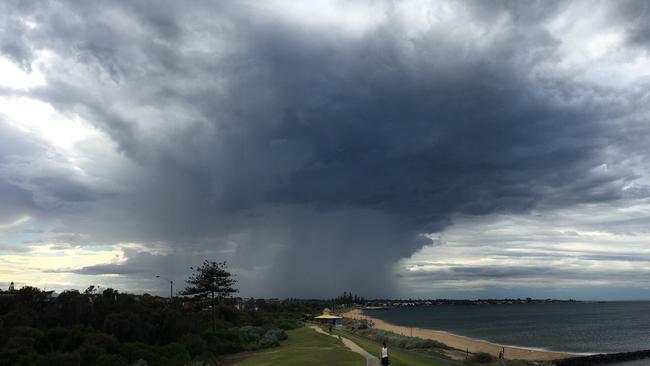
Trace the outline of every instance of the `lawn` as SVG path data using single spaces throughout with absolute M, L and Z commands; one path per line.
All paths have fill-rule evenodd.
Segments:
M 440 366 L 459 365 L 459 362 L 449 361 L 441 359 L 439 360 L 433 359 L 415 354 L 415 353 L 397 350 L 389 346 L 388 344 L 391 361 L 391 366 Z M 363 337 L 355 335 L 349 332 L 336 330 L 336 333 L 351 340 L 373 355 L 378 356 L 381 348 L 380 344 Z
M 365 366 L 366 364 L 365 359 L 361 356 L 348 350 L 340 341 L 332 337 L 325 335 L 319 334 L 315 331 L 306 327 L 304 327 L 287 332 L 289 336 L 288 340 L 282 342 L 281 346 L 256 353 L 235 364 L 235 366 L 265 366 L 318 365 Z

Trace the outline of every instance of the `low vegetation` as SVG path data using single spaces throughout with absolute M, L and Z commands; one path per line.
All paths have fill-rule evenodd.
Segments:
M 320 365 L 325 366 L 333 365 L 348 366 L 365 366 L 365 359 L 361 356 L 348 350 L 340 341 L 335 338 L 320 334 L 309 328 L 304 327 L 287 332 L 289 337 L 287 341 L 283 343 L 281 347 L 271 349 L 253 354 L 236 364 L 236 366 L 256 366 L 260 365 L 271 366 L 297 366 L 312 365 L 316 366 Z
M 420 365 L 475 366 L 501 365 L 506 366 L 552 366 L 552 362 L 534 362 L 522 360 L 499 360 L 495 357 L 486 353 L 478 353 L 470 354 L 465 359 L 457 360 L 448 357 L 447 351 L 456 351 L 442 343 L 417 337 L 410 337 L 383 330 L 373 328 L 367 320 L 360 320 L 344 319 L 343 325 L 345 330 L 338 333 L 349 338 L 372 354 L 378 354 L 382 342 L 386 342 L 389 346 L 392 357 L 392 366 L 409 365 Z
M 386 342 L 396 347 L 409 350 L 418 349 L 429 349 L 433 348 L 442 349 L 449 349 L 449 347 L 442 343 L 433 340 L 407 336 L 388 331 L 377 329 L 370 327 L 366 320 L 360 320 L 344 319 L 343 324 L 346 330 L 347 330 L 376 342 Z
M 100 292 L 92 285 L 85 291 L 70 290 L 53 297 L 51 292 L 45 292 L 33 287 L 0 291 L 0 366 L 43 365 L 51 366 L 102 365 L 174 366 L 179 365 L 215 365 L 220 356 L 245 351 L 255 351 L 277 346 L 289 336 L 286 331 L 301 327 L 304 321 L 321 312 L 324 307 L 332 306 L 332 301 L 312 300 L 283 300 L 239 299 L 231 298 L 233 282 L 227 280 L 230 275 L 225 269 L 225 263 L 206 262 L 188 282 L 189 288 L 185 290 L 186 296 L 171 299 L 154 296 L 126 294 L 110 288 Z M 211 276 L 225 276 L 217 284 L 207 282 L 200 272 L 207 269 Z

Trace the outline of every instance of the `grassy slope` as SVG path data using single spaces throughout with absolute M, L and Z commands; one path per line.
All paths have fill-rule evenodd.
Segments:
M 423 357 L 419 357 L 418 355 L 408 352 L 398 351 L 400 350 L 391 349 L 389 344 L 389 351 L 391 358 L 391 366 L 437 366 L 458 365 L 458 363 L 451 361 L 439 360 L 434 360 Z M 381 348 L 380 344 L 372 341 L 366 338 L 355 335 L 349 332 L 341 331 L 336 330 L 336 333 L 351 340 L 370 353 L 378 356 Z
M 289 339 L 283 342 L 281 346 L 256 353 L 245 359 L 237 363 L 236 366 L 271 366 L 276 365 L 289 366 L 318 365 L 365 366 L 365 359 L 361 356 L 348 350 L 339 340 L 325 335 L 317 334 L 314 330 L 305 327 L 288 331 Z

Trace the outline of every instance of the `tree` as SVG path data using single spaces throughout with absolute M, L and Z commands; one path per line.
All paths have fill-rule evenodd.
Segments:
M 195 269 L 195 273 L 190 276 L 186 282 L 191 286 L 186 287 L 182 294 L 192 296 L 198 299 L 210 298 L 211 302 L 211 306 L 213 329 L 215 329 L 215 300 L 218 302 L 229 297 L 234 293 L 239 291 L 233 287 L 236 281 L 228 271 L 226 262 L 212 262 L 205 260 L 201 266 Z

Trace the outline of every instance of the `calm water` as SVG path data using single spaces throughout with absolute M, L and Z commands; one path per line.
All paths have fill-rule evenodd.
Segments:
M 365 311 L 368 315 L 399 325 L 440 330 L 505 345 L 511 345 L 559 351 L 586 353 L 601 353 L 635 351 L 650 348 L 650 302 L 609 302 L 605 303 L 567 303 L 492 305 L 443 305 L 427 307 L 399 308 Z

